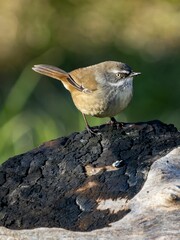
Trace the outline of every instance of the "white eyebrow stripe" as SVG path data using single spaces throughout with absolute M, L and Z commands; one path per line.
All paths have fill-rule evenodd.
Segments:
M 110 72 L 116 73 L 121 72 L 119 70 L 115 69 L 114 69 Z
M 124 70 L 113 69 L 112 72 L 115 73 L 125 73 L 129 74 L 131 72 Z
M 130 72 L 126 70 L 121 70 L 120 73 L 125 73 L 129 74 Z

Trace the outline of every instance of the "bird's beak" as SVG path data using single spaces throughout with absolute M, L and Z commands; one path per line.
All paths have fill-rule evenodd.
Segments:
M 129 75 L 132 77 L 142 74 L 139 72 L 133 72 Z

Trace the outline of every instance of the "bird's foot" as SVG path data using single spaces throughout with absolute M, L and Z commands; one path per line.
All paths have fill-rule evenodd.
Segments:
M 120 122 L 119 122 L 113 117 L 111 117 L 109 122 L 107 123 L 111 126 L 117 126 L 117 129 L 122 128 L 123 128 L 124 124 Z
M 93 129 L 88 125 L 87 124 L 86 128 L 88 132 L 89 133 L 94 136 L 99 135 L 101 135 L 101 132 L 100 134 L 99 129 Z

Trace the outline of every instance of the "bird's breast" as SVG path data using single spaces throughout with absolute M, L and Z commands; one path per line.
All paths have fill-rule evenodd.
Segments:
M 107 92 L 107 96 L 108 102 L 106 112 L 107 115 L 108 113 L 108 116 L 114 116 L 116 115 L 126 108 L 130 101 L 132 97 L 133 91 L 132 81 L 128 82 L 127 82 L 121 86 L 117 87 L 111 87 Z
M 97 91 L 95 91 L 92 93 L 88 94 L 80 92 L 75 92 L 72 96 L 74 102 L 77 108 L 83 113 L 87 115 L 90 115 L 100 117 L 111 117 L 116 115 L 121 112 L 124 108 L 126 108 L 132 97 L 132 89 L 133 91 L 132 81 L 127 82 L 127 83 L 120 86 L 112 86 L 108 85 L 100 86 Z

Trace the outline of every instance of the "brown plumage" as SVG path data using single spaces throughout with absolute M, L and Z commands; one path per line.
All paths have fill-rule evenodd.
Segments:
M 111 61 L 108 61 L 87 67 L 77 69 L 70 72 L 65 72 L 65 71 L 53 66 L 45 65 L 40 64 L 33 67 L 33 70 L 44 75 L 54 78 L 61 81 L 66 89 L 70 92 L 75 105 L 82 113 L 85 120 L 87 129 L 92 132 L 86 120 L 85 115 L 89 115 L 99 117 L 110 117 L 112 121 L 114 119 L 113 117 L 119 113 L 127 106 L 131 99 L 133 90 L 132 83 L 133 77 L 140 74 L 133 72 L 131 68 L 127 65 L 123 63 L 119 62 Z

